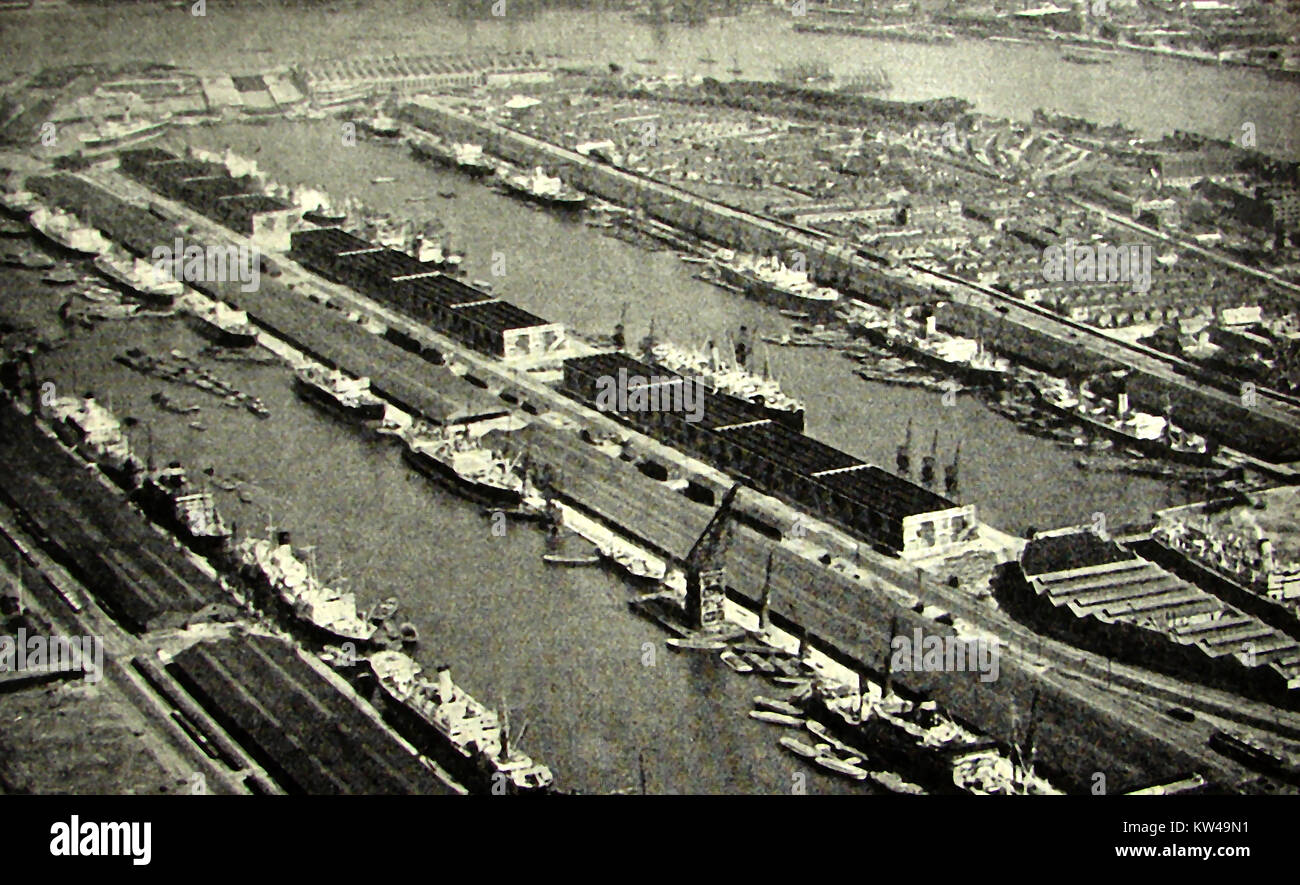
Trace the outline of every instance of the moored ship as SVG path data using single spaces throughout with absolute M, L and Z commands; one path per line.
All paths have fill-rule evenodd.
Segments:
M 111 411 L 98 403 L 93 393 L 88 392 L 82 397 L 57 397 L 50 406 L 50 419 L 56 435 L 68 445 L 73 447 L 85 458 L 98 466 L 113 482 L 126 489 L 133 489 L 138 483 L 143 466 L 133 453 L 128 439 L 121 423 Z
M 413 154 L 420 159 L 434 162 L 460 171 L 473 177 L 486 177 L 494 174 L 495 169 L 485 157 L 481 146 L 470 143 L 448 143 L 435 136 L 422 132 L 410 136 L 410 146 Z
M 807 274 L 786 266 L 778 256 L 761 258 L 727 249 L 717 251 L 713 258 L 713 265 L 725 283 L 740 290 L 750 298 L 821 321 L 830 317 L 840 300 L 840 293 L 834 289 L 816 285 Z
M 508 721 L 476 700 L 453 682 L 448 667 L 439 667 L 436 681 L 425 677 L 419 664 L 401 652 L 381 651 L 370 655 L 369 662 L 385 709 L 394 725 L 421 750 L 442 764 L 468 787 L 480 792 L 523 794 L 542 793 L 551 787 L 554 777 L 549 769 L 513 747 Z
M 289 533 L 279 531 L 274 540 L 246 538 L 235 546 L 233 558 L 240 575 L 252 586 L 256 598 L 266 608 L 272 608 L 315 637 L 327 642 L 348 641 L 368 644 L 380 628 L 358 615 L 354 594 L 325 587 L 315 577 L 312 569 L 298 558 L 290 543 Z
M 44 206 L 38 206 L 29 216 L 29 223 L 43 239 L 60 249 L 84 257 L 102 256 L 112 248 L 112 244 L 98 231 L 84 225 L 74 216 L 60 210 L 51 210 Z
M 101 275 L 153 306 L 170 307 L 176 298 L 184 292 L 184 284 L 143 259 L 132 257 L 121 257 L 108 252 L 95 258 L 94 265 Z
M 311 365 L 298 369 L 295 373 L 294 389 L 303 398 L 351 420 L 365 421 L 383 419 L 385 412 L 385 402 L 370 392 L 369 378 L 353 378 L 340 371 Z
M 748 401 L 760 407 L 767 416 L 800 432 L 805 428 L 805 407 L 802 402 L 784 393 L 776 380 L 757 376 L 736 365 L 726 362 L 719 357 L 715 348 L 711 348 L 708 356 L 676 346 L 667 342 L 653 342 L 644 355 L 645 359 L 684 376 L 696 378 L 714 390 Z
M 219 301 L 194 305 L 191 313 L 195 326 L 200 334 L 222 347 L 231 348 L 243 348 L 252 346 L 257 343 L 258 329 L 249 320 L 246 312 L 234 309 Z
M 453 428 L 438 428 L 423 425 L 411 428 L 404 436 L 403 458 L 415 468 L 426 475 L 446 481 L 455 489 L 475 500 L 504 507 L 518 507 L 523 501 L 526 492 L 524 480 L 514 472 L 511 462 L 490 450 L 464 432 L 458 432 Z
M 196 487 L 178 460 L 161 469 L 148 471 L 131 497 L 148 517 L 171 533 L 186 546 L 203 556 L 211 558 L 224 553 L 233 533 L 216 508 L 213 493 Z
M 1046 410 L 1110 438 L 1116 443 L 1151 457 L 1162 458 L 1193 466 L 1206 467 L 1214 464 L 1216 454 L 1214 448 L 1206 438 L 1173 426 L 1169 418 L 1131 410 L 1127 393 L 1120 391 L 1114 409 L 1090 393 L 1085 386 L 1081 387 L 1079 396 L 1074 395 L 1065 381 L 1045 377 L 1033 386 L 1037 402 Z
M 530 174 L 501 175 L 500 180 L 506 191 L 548 208 L 571 212 L 575 212 L 584 208 L 587 198 L 584 194 L 566 186 L 560 178 L 546 174 L 542 167 L 535 167 Z

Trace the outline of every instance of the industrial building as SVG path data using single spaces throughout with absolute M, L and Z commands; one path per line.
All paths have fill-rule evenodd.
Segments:
M 1001 601 L 1008 610 L 1074 644 L 1114 657 L 1288 705 L 1300 702 L 1300 645 L 1296 640 L 1087 527 L 1073 527 L 1035 535 L 1023 550 L 1018 567 L 1000 586 Z
M 723 471 L 742 478 L 761 491 L 785 499 L 839 525 L 892 554 L 942 550 L 967 540 L 978 524 L 974 505 L 960 506 L 924 488 L 857 459 L 766 417 L 758 406 L 729 396 L 703 391 L 704 403 L 695 415 L 676 410 L 622 409 L 612 415 L 671 446 L 683 448 Z M 686 383 L 684 379 L 658 366 L 648 365 L 620 352 L 566 359 L 562 390 L 583 403 L 599 408 L 597 394 L 610 378 L 669 378 L 668 384 Z
M 291 257 L 312 271 L 332 281 L 351 288 L 429 324 L 477 350 L 505 359 L 545 355 L 563 346 L 566 337 L 563 324 L 548 322 L 510 303 L 446 275 L 404 253 L 378 246 L 336 228 L 297 231 L 292 236 Z
M 120 151 L 120 167 L 123 172 L 161 194 L 184 204 L 268 249 L 283 251 L 290 247 L 290 232 L 301 225 L 301 210 L 282 201 L 265 195 L 255 181 L 233 178 L 225 168 L 214 163 L 180 158 L 157 147 Z

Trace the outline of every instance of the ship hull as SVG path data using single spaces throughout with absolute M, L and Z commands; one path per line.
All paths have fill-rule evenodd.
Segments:
M 503 187 L 510 194 L 549 209 L 564 213 L 577 213 L 585 207 L 586 201 L 585 195 L 560 196 L 540 194 L 528 188 L 503 180 Z
M 740 271 L 725 265 L 720 265 L 719 269 L 724 281 L 730 285 L 740 289 L 747 297 L 782 309 L 806 314 L 815 321 L 831 319 L 838 300 L 807 298 L 746 272 Z
M 356 421 L 381 420 L 384 416 L 384 404 L 380 402 L 361 402 L 355 405 L 345 404 L 333 395 L 317 386 L 306 381 L 299 377 L 295 377 L 294 389 L 304 399 L 332 413 L 349 420 Z
M 425 453 L 415 451 L 408 446 L 403 448 L 402 457 L 419 472 L 433 479 L 443 482 L 459 493 L 477 502 L 504 507 L 517 507 L 522 504 L 522 496 L 519 491 L 480 482 L 457 473 L 450 465 Z
M 132 499 L 151 520 L 174 536 L 189 549 L 210 560 L 219 561 L 226 553 L 231 536 L 228 532 L 219 534 L 196 534 L 188 523 L 178 516 L 174 500 L 168 493 L 151 482 L 146 481 L 131 495 Z
M 259 569 L 241 561 L 237 566 L 237 572 L 251 592 L 254 604 L 259 608 L 279 618 L 297 634 L 307 639 L 328 644 L 347 642 L 355 643 L 359 648 L 369 648 L 373 643 L 375 634 L 357 635 L 350 632 L 341 632 L 304 616 Z
M 347 216 L 343 214 L 337 214 L 312 210 L 303 214 L 303 220 L 322 227 L 335 227 L 343 224 L 347 221 Z
M 1172 447 L 1162 438 L 1140 438 L 1108 423 L 1074 409 L 1057 404 L 1038 393 L 1035 399 L 1044 409 L 1069 421 L 1078 423 L 1113 440 L 1116 444 L 1133 449 L 1149 457 L 1163 459 L 1190 466 L 1201 467 L 1212 467 L 1216 462 L 1211 454 Z
M 905 778 L 933 794 L 955 795 L 965 793 L 957 784 L 954 767 L 948 755 L 938 748 L 921 746 L 914 737 L 900 727 L 881 717 L 869 716 L 860 724 L 850 723 L 836 711 L 829 708 L 820 699 L 814 698 L 809 707 L 809 715 L 826 726 L 835 737 L 847 744 L 867 750 L 872 759 L 879 759 L 883 766 L 900 774 Z
M 445 152 L 434 146 L 420 143 L 413 143 L 411 147 L 412 153 L 418 159 L 435 163 L 442 166 L 456 170 L 471 177 L 480 178 L 489 176 L 493 171 L 492 167 L 484 163 L 468 163 L 459 161 L 452 152 Z
M 397 731 L 423 754 L 437 762 L 463 786 L 472 792 L 482 794 L 499 790 L 498 783 L 512 794 L 546 793 L 547 789 L 523 790 L 516 786 L 509 777 L 497 778 L 495 768 L 477 752 L 468 748 L 463 749 L 417 712 L 403 699 L 392 692 L 383 681 L 374 677 L 375 691 L 385 718 Z
M 205 338 L 221 347 L 234 349 L 251 347 L 257 343 L 257 330 L 252 327 L 225 327 L 204 317 L 198 316 L 192 316 L 192 324 L 196 331 Z

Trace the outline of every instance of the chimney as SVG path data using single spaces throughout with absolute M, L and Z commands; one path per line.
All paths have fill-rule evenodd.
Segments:
M 443 665 L 438 668 L 438 690 L 441 703 L 446 703 L 451 699 L 454 693 L 449 666 Z

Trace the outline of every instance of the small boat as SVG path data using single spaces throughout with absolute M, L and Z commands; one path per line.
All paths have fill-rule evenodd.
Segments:
M 786 701 L 780 700 L 760 695 L 753 698 L 753 702 L 757 707 L 792 716 L 802 716 L 802 710 L 798 707 Z M 811 722 L 809 725 L 811 731 Z
M 807 759 L 815 759 L 819 754 L 817 748 L 791 736 L 783 736 L 779 738 L 778 743 L 784 748 L 795 754 Z
M 738 673 L 744 674 L 751 673 L 754 669 L 743 657 L 729 649 L 722 652 L 720 658 L 729 668 Z
M 748 714 L 750 718 L 770 724 L 799 729 L 804 727 L 804 719 L 766 710 L 751 710 Z
M 597 553 L 572 555 L 555 553 L 547 553 L 542 556 L 544 562 L 551 565 L 574 567 L 581 567 L 597 565 L 602 561 Z
M 715 651 L 726 648 L 726 642 L 718 639 L 695 636 L 670 637 L 664 642 L 668 647 L 681 650 Z
M 868 776 L 868 772 L 860 767 L 849 762 L 827 754 L 815 756 L 812 761 L 816 764 L 830 771 L 850 778 L 856 781 L 865 780 Z
M 374 622 L 381 622 L 389 619 L 395 614 L 399 607 L 399 600 L 395 597 L 389 597 L 376 604 L 369 614 L 367 620 Z
M 445 199 L 451 199 L 457 197 L 457 192 L 453 190 L 442 190 L 438 192 L 439 196 Z
M 392 176 L 378 176 L 371 179 L 371 184 L 383 184 L 395 182 L 396 178 Z

